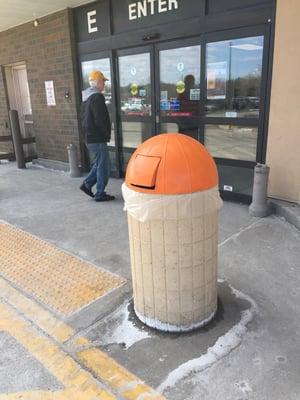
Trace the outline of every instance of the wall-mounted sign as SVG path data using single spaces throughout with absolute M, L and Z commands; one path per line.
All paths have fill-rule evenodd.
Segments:
M 178 20 L 182 21 L 183 19 L 202 15 L 204 11 L 204 0 L 112 0 L 112 13 L 113 29 L 114 33 L 119 33 L 137 29 L 150 27 Z
M 94 32 L 98 32 L 97 17 L 97 10 L 94 10 L 87 12 L 87 18 L 88 28 L 88 32 L 89 34 Z
M 53 81 L 45 81 L 45 88 L 47 104 L 49 106 L 56 106 L 56 103 L 54 89 L 54 85 Z
M 77 8 L 74 12 L 75 26 L 76 36 L 77 42 L 87 41 L 92 40 L 110 35 L 110 23 L 109 4 L 108 0 L 104 0 L 89 4 L 86 6 Z
M 178 0 L 143 0 L 141 1 L 133 2 L 128 5 L 128 16 L 129 20 L 134 20 L 140 18 L 146 17 L 150 15 L 154 15 L 166 12 L 169 12 L 175 9 L 178 9 Z
M 273 4 L 273 0 L 171 0 L 98 0 L 91 3 L 75 8 L 74 13 L 75 18 L 74 22 L 76 33 L 77 42 L 82 42 L 130 31 L 158 26 L 177 21 L 184 24 L 187 18 L 204 17 L 209 14 L 220 13 L 224 11 L 231 11 L 234 9 L 240 9 L 245 10 L 247 6 Z M 160 29 L 156 31 L 144 32 L 147 34 L 160 36 Z

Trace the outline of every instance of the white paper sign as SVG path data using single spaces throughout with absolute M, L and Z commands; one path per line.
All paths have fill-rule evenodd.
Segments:
M 193 101 L 199 101 L 200 99 L 200 89 L 196 88 L 197 89 L 190 89 L 190 100 Z
M 53 81 L 45 81 L 45 87 L 47 103 L 48 106 L 56 106 L 55 96 L 54 89 L 54 85 Z
M 231 118 L 236 118 L 237 116 L 237 112 L 229 111 L 231 112 L 226 112 L 225 115 L 226 117 Z
M 160 99 L 163 101 L 167 101 L 168 99 L 168 91 L 162 91 L 160 92 L 161 96 Z

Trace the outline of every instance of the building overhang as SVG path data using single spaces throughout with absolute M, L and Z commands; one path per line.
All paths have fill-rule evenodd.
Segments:
M 49 1 L 31 0 L 13 0 L 9 1 L 5 0 L 0 0 L 0 32 L 25 23 L 32 21 L 32 23 L 42 17 L 67 8 L 71 8 L 79 6 L 90 2 L 92 1 L 86 0 L 53 0 Z

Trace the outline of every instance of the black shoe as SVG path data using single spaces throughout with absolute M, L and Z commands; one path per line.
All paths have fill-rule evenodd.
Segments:
M 81 190 L 86 194 L 91 197 L 94 198 L 94 194 L 91 189 L 89 189 L 84 183 L 80 186 L 80 190 Z
M 95 201 L 97 202 L 110 201 L 115 199 L 115 197 L 111 195 L 105 193 L 100 197 L 95 197 Z

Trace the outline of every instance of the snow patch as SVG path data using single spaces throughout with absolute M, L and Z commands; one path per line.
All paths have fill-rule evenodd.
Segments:
M 102 337 L 101 342 L 102 345 L 117 344 L 123 345 L 125 349 L 129 349 L 133 345 L 138 342 L 151 336 L 147 332 L 140 329 L 135 326 L 134 323 L 129 320 L 129 312 L 128 308 L 129 306 L 128 301 L 119 307 L 109 318 L 107 322 L 109 326 L 106 332 Z
M 216 311 L 215 311 L 207 318 L 199 322 L 187 325 L 175 325 L 167 323 L 162 322 L 156 319 L 153 319 L 149 317 L 144 316 L 141 314 L 135 309 L 135 312 L 137 316 L 142 322 L 146 324 L 146 325 L 164 332 L 188 332 L 196 329 L 206 325 L 207 324 L 214 318 Z
M 241 320 L 226 333 L 217 340 L 213 347 L 208 348 L 207 353 L 201 356 L 201 357 L 190 360 L 188 362 L 184 363 L 170 373 L 167 377 L 165 381 L 161 383 L 157 389 L 162 394 L 167 388 L 172 387 L 180 380 L 192 373 L 195 373 L 203 371 L 228 354 L 240 344 L 243 336 L 244 336 L 247 330 L 247 325 L 253 318 L 257 311 L 257 305 L 251 298 L 230 286 L 229 287 L 234 295 L 239 298 L 247 301 L 251 304 L 250 308 L 241 312 Z
M 252 392 L 252 388 L 251 387 L 247 381 L 241 381 L 243 382 L 239 382 L 235 383 L 235 386 L 245 394 L 248 394 Z

